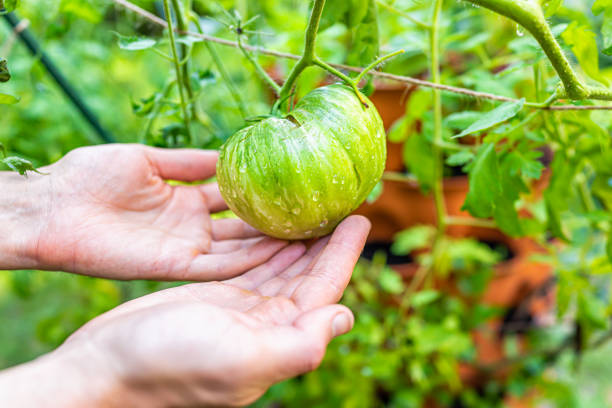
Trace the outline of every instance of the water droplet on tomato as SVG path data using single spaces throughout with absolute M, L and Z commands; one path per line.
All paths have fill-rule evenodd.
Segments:
M 314 191 L 313 194 L 313 201 L 317 202 L 319 200 L 320 196 L 320 192 L 318 191 Z
M 246 165 L 242 165 L 239 170 L 241 173 L 245 173 L 247 169 Z
M 299 215 L 301 211 L 302 210 L 298 207 L 296 207 L 291 210 L 291 213 L 295 215 Z
M 321 227 L 325 227 L 328 223 L 328 221 L 329 220 L 325 219 L 324 220 L 320 222 L 319 226 Z

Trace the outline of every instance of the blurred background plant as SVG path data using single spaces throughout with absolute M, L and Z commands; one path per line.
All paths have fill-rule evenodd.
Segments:
M 512 98 L 502 102 L 375 78 L 364 85 L 388 127 L 389 155 L 384 179 L 359 211 L 373 219 L 373 232 L 343 300 L 356 314 L 355 330 L 332 343 L 320 370 L 273 387 L 255 406 L 406 407 L 432 406 L 465 407 L 524 406 L 599 407 L 612 405 L 612 347 L 606 341 L 610 337 L 612 232 L 612 114 L 607 110 L 548 110 L 536 108 L 557 91 L 559 80 L 545 53 L 524 26 L 472 4 L 488 1 L 328 0 L 322 16 L 316 54 L 326 62 L 364 67 L 378 56 L 403 48 L 405 52 L 386 63 L 381 71 Z M 217 148 L 224 140 L 255 117 L 267 114 L 274 101 L 274 88 L 261 79 L 260 68 L 280 85 L 295 62 L 249 50 L 249 58 L 259 61 L 258 68 L 237 48 L 204 41 L 194 35 L 177 35 L 176 44 L 180 60 L 178 82 L 167 31 L 153 20 L 127 9 L 122 1 L 82 0 L 42 1 L 20 0 L 18 29 L 0 24 L 0 79 L 0 140 L 8 157 L 18 157 L 38 167 L 51 163 L 75 147 L 100 143 L 101 139 L 48 75 L 39 55 L 33 57 L 17 38 L 26 26 L 106 130 L 119 142 L 135 142 L 167 147 Z M 123 302 L 173 284 L 154 282 L 117 282 L 38 271 L 9 271 L 0 273 L 0 368 L 24 362 L 56 347 L 84 322 Z M 310 3 L 296 0 L 254 1 L 248 0 L 174 1 L 173 23 L 194 32 L 297 55 L 301 53 Z M 542 6 L 554 36 L 586 85 L 604 88 L 612 83 L 612 3 L 608 0 L 528 1 Z M 315 66 L 298 77 L 296 97 L 334 78 Z M 131 3 L 163 19 L 164 2 L 141 0 Z M 610 105 L 587 100 L 571 102 L 573 106 Z M 181 103 L 180 88 L 188 95 L 186 106 Z

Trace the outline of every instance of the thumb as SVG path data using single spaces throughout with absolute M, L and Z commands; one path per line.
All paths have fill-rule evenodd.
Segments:
M 269 368 L 273 377 L 273 383 L 289 378 L 314 370 L 319 366 L 324 356 L 328 344 L 335 337 L 347 332 L 352 328 L 354 321 L 353 313 L 346 307 L 341 305 L 327 305 L 304 313 L 295 320 L 292 327 L 284 326 L 271 331 L 266 341 L 269 347 L 266 353 L 268 357 Z

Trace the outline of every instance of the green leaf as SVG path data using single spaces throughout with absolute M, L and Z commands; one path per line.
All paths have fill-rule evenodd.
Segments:
M 469 174 L 470 187 L 463 207 L 476 217 L 485 218 L 493 217 L 502 231 L 512 236 L 518 236 L 524 234 L 521 225 L 515 206 L 515 202 L 519 197 L 519 193 L 526 189 L 518 175 L 511 175 L 508 167 L 510 162 L 506 160 L 502 163 L 501 170 L 494 144 L 484 144 L 480 148 L 471 168 Z
M 379 198 L 383 191 L 383 184 L 382 180 L 379 180 L 373 188 L 368 195 L 366 199 L 367 203 L 372 203 L 376 201 Z
M 563 41 L 569 46 L 576 57 L 583 71 L 590 77 L 607 86 L 609 82 L 605 76 L 599 71 L 599 54 L 596 41 L 596 35 L 585 26 L 579 25 L 577 21 L 573 21 L 562 34 Z
M 91 1 L 77 0 L 62 0 L 60 10 L 63 13 L 69 13 L 74 15 L 81 19 L 82 19 L 94 24 L 99 23 L 102 19 L 103 15 L 102 10 L 98 5 Z
M 436 230 L 432 225 L 418 225 L 402 231 L 395 235 L 393 244 L 391 248 L 391 253 L 398 255 L 406 255 L 417 249 L 425 248 L 431 245 L 433 237 L 434 237 Z
M 33 165 L 31 162 L 22 158 L 14 156 L 10 156 L 5 158 L 0 161 L 7 166 L 12 170 L 18 172 L 20 175 L 25 176 L 27 171 L 32 171 L 41 174 Z
M 5 146 L 0 142 L 0 153 L 4 159 L 5 156 L 6 158 L 6 154 L 7 154 Z
M 466 164 L 474 159 L 475 155 L 471 151 L 467 150 L 462 150 L 452 154 L 447 158 L 446 163 L 450 166 L 461 166 Z
M 20 98 L 12 95 L 0 93 L 0 105 L 3 104 L 15 104 L 19 102 Z
M 194 92 L 200 92 L 206 85 L 212 84 L 216 82 L 216 78 L 212 71 L 208 70 L 198 70 L 191 73 L 190 79 Z
M 444 121 L 444 125 L 451 129 L 455 129 L 460 130 L 466 128 L 478 120 L 483 116 L 483 112 L 473 111 L 462 111 L 460 112 L 453 113 L 445 117 Z
M 608 321 L 605 303 L 594 294 L 587 290 L 583 290 L 578 293 L 578 318 L 585 323 L 592 327 L 600 329 L 606 329 L 608 326 Z
M 383 267 L 378 278 L 378 282 L 381 288 L 386 292 L 394 294 L 399 294 L 403 292 L 404 288 L 404 284 L 401 277 L 397 272 L 392 269 L 388 267 Z
M 124 36 L 120 34 L 115 32 L 114 34 L 118 37 L 118 46 L 124 50 L 133 51 L 149 49 L 156 45 L 156 40 L 151 38 L 132 36 Z
M 8 69 L 7 62 L 5 59 L 0 59 L 0 82 L 5 82 L 9 81 L 11 77 Z
M 612 261 L 612 229 L 611 229 L 608 234 L 608 238 L 606 248 L 606 253 L 611 263 Z
M 436 300 L 440 297 L 440 293 L 435 290 L 423 290 L 414 294 L 410 300 L 410 304 L 415 308 L 418 308 L 425 305 L 431 303 Z
M 424 193 L 430 190 L 434 181 L 434 174 L 435 162 L 431 145 L 427 140 L 424 134 L 420 133 L 415 133 L 408 137 L 404 144 L 403 155 L 404 162 L 412 174 L 416 177 L 419 182 L 420 188 Z
M 563 3 L 563 0 L 544 0 L 542 6 L 545 12 L 545 17 L 548 17 L 547 18 L 551 17 L 556 13 Z
M 19 6 L 20 0 L 0 0 L 0 15 L 5 14 L 11 12 L 17 8 Z
M 367 65 L 376 59 L 379 53 L 379 37 L 378 16 L 376 4 L 376 0 L 368 0 L 367 7 L 367 11 L 361 22 L 351 29 L 352 39 L 347 58 L 348 65 L 360 66 L 362 67 Z
M 323 31 L 335 24 L 339 22 L 344 22 L 345 18 L 350 6 L 350 2 L 345 0 L 341 1 L 326 1 L 324 6 L 319 24 L 319 31 Z
M 462 132 L 454 137 L 455 138 L 462 137 L 477 132 L 487 130 L 516 116 L 523 108 L 525 100 L 522 99 L 516 102 L 507 102 L 490 111 L 482 116 Z
M 612 0 L 597 0 L 593 5 L 592 10 L 595 15 L 601 14 L 603 11 L 603 16 L 602 27 L 601 32 L 603 40 L 603 47 L 602 52 L 607 55 L 612 55 Z

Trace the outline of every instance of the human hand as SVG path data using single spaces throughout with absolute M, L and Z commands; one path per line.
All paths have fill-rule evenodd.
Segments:
M 211 220 L 210 213 L 227 209 L 215 183 L 196 185 L 169 185 L 164 180 L 196 181 L 214 177 L 218 152 L 187 149 L 173 150 L 158 149 L 139 145 L 108 145 L 75 149 L 55 164 L 43 169 L 47 176 L 31 175 L 29 183 L 35 183 L 44 191 L 31 199 L 40 201 L 44 213 L 36 223 L 34 237 L 27 244 L 29 257 L 36 260 L 34 265 L 20 266 L 40 269 L 59 270 L 116 279 L 199 280 L 224 279 L 235 276 L 266 261 L 289 243 L 266 237 L 239 219 Z
M 54 393 L 55 404 L 44 406 L 141 407 L 241 406 L 254 401 L 272 384 L 314 369 L 318 366 L 331 339 L 350 330 L 353 323 L 352 313 L 345 307 L 337 304 L 348 282 L 369 230 L 369 222 L 361 216 L 351 216 L 341 223 L 332 236 L 317 241 L 306 251 L 303 243 L 295 243 L 285 248 L 264 264 L 238 277 L 222 282 L 191 284 L 158 292 L 129 302 L 95 319 L 80 329 L 42 363 L 47 369 L 39 368 L 39 382 L 43 388 L 52 387 L 53 382 L 43 373 L 54 372 L 67 389 L 60 392 L 56 389 L 38 392 L 41 401 L 49 401 L 47 393 Z M 26 368 L 19 383 L 27 382 Z

